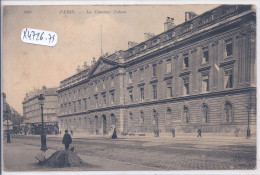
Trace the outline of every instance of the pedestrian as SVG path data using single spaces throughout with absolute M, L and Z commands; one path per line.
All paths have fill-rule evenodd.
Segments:
M 198 134 L 197 138 L 198 137 L 202 137 L 201 133 L 201 129 L 199 128 L 197 132 Z
M 65 133 L 63 138 L 62 143 L 65 144 L 65 149 L 66 151 L 69 147 L 69 143 L 70 145 L 72 143 L 72 139 L 70 135 L 68 134 L 68 130 L 65 130 Z
M 61 131 L 59 133 L 61 136 Z
M 114 139 L 116 139 L 117 138 L 116 129 L 115 127 L 114 130 L 113 134 L 111 138 Z
M 172 128 L 172 137 L 175 137 L 175 130 L 176 129 Z
M 73 135 L 73 131 L 71 129 L 70 133 L 71 131 L 71 135 Z

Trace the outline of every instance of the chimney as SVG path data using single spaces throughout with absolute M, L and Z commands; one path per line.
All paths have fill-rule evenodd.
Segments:
M 80 71 L 80 65 L 78 65 L 76 71 L 78 74 Z
M 174 22 L 174 18 L 167 17 L 166 20 L 166 22 L 164 24 L 164 31 L 166 31 L 174 27 L 175 27 Z
M 87 63 L 85 61 L 83 67 L 84 70 L 88 68 Z
M 138 45 L 138 43 L 131 41 L 129 41 L 128 44 L 128 48 L 131 48 L 137 45 Z
M 191 12 L 185 12 L 185 22 L 186 22 L 196 17 L 198 15 L 194 12 L 190 11 Z
M 151 39 L 149 38 L 153 38 L 155 36 L 154 33 L 144 33 L 145 39 L 145 41 Z

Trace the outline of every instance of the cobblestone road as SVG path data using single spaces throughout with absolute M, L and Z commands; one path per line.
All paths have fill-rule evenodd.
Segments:
M 73 139 L 73 146 L 75 146 L 77 154 L 96 157 L 104 158 L 138 165 L 142 165 L 149 167 L 161 170 L 217 170 L 240 169 L 254 169 L 256 165 L 256 146 L 254 141 L 250 140 L 250 143 L 247 139 L 228 140 L 200 138 L 177 138 L 173 139 L 153 138 L 121 138 L 114 140 L 104 137 L 92 137 L 90 138 L 83 138 Z M 17 136 L 12 139 L 20 140 L 18 141 L 30 145 L 39 146 L 40 142 L 39 137 L 31 136 Z M 54 138 L 48 137 L 47 142 L 48 147 L 54 149 L 59 149 L 63 148 L 61 141 L 61 137 Z

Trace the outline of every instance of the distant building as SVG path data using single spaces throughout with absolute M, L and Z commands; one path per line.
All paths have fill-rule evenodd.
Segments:
M 170 133 L 173 127 L 177 133 L 194 133 L 200 128 L 204 132 L 218 133 L 245 136 L 247 132 L 248 122 L 252 134 L 256 133 L 256 14 L 255 9 L 250 5 L 222 5 L 199 16 L 192 12 L 185 13 L 185 22 L 175 26 L 173 18 L 168 17 L 164 24 L 165 31 L 158 35 L 149 34 L 145 41 L 138 44 L 130 44 L 128 50 L 117 52 L 111 55 L 106 55 L 93 62 L 91 67 L 86 66 L 74 75 L 62 81 L 58 90 L 59 104 L 59 116 L 60 126 L 62 130 L 68 129 L 77 132 L 93 134 L 107 134 L 112 125 L 116 127 L 118 131 L 123 132 L 152 133 L 157 130 L 163 133 Z
M 22 125 L 23 120 L 22 116 L 13 108 L 7 103 L 6 99 L 6 95 L 7 94 L 3 93 L 3 130 L 6 131 L 8 129 L 12 131 L 10 132 L 16 134 L 20 133 L 21 127 L 21 123 Z
M 43 94 L 44 98 L 45 97 L 43 109 L 43 112 L 45 127 L 47 131 L 47 134 L 53 134 L 58 131 L 57 110 L 57 105 L 58 101 L 57 92 L 56 93 L 57 88 L 47 88 L 43 85 L 42 89 L 36 89 L 30 92 L 26 93 L 26 95 L 23 102 L 22 101 L 23 107 L 24 122 L 26 125 L 27 130 L 26 132 L 33 134 L 40 134 L 41 130 L 41 111 L 38 98 L 39 94 Z

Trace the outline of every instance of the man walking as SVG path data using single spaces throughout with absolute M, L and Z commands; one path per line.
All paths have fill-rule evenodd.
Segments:
M 201 129 L 199 128 L 197 132 L 198 134 L 197 138 L 198 137 L 202 137 L 201 134 Z
M 66 151 L 69 147 L 69 143 L 70 145 L 72 143 L 72 139 L 70 135 L 68 134 L 68 130 L 65 130 L 65 133 L 63 138 L 62 143 L 65 144 L 65 149 Z

